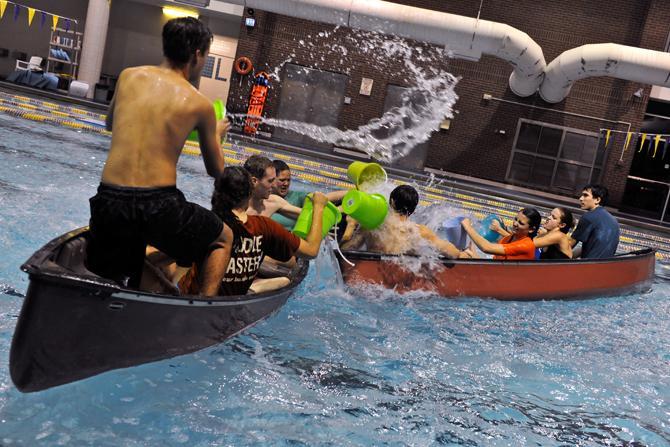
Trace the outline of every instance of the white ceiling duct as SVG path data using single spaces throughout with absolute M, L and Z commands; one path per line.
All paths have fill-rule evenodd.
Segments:
M 546 101 L 552 103 L 560 102 L 567 97 L 574 82 L 581 79 L 599 76 L 609 76 L 625 80 L 660 86 L 670 86 L 670 54 L 663 52 L 610 43 L 586 45 L 566 51 L 551 62 L 546 69 L 545 76 L 540 88 L 540 95 Z
M 478 60 L 482 53 L 507 60 L 514 68 L 509 81 L 510 87 L 515 94 L 525 97 L 534 94 L 541 82 L 546 63 L 540 46 L 525 33 L 504 24 L 377 0 L 227 0 L 228 2 L 248 7 L 298 18 L 395 35 L 444 46 L 453 51 L 455 57 Z

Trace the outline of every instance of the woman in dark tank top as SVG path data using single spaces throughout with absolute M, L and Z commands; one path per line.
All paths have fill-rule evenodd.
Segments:
M 553 209 L 544 224 L 542 229 L 533 241 L 536 247 L 541 249 L 540 260 L 550 259 L 572 259 L 572 250 L 569 236 L 566 234 L 574 227 L 574 220 L 571 212 L 564 208 L 558 207 Z
M 542 251 L 541 249 L 540 259 L 543 260 L 570 259 L 572 258 L 561 251 L 560 247 L 557 245 L 553 245 L 546 247 Z

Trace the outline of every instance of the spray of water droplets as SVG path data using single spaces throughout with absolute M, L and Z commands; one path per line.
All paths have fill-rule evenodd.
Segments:
M 403 93 L 401 106 L 392 108 L 381 116 L 355 129 L 342 130 L 332 126 L 323 126 L 295 121 L 272 118 L 262 118 L 262 122 L 268 125 L 289 130 L 322 142 L 362 151 L 383 162 L 388 163 L 408 154 L 414 147 L 428 140 L 431 134 L 438 129 L 444 118 L 453 118 L 453 106 L 458 98 L 453 89 L 459 80 L 441 67 L 449 56 L 447 49 L 423 46 L 399 37 L 358 30 L 354 30 L 342 37 L 347 46 L 329 40 L 338 28 L 329 32 L 321 32 L 314 36 L 307 36 L 311 41 L 298 40 L 295 45 L 310 51 L 311 60 L 317 60 L 313 68 L 319 68 L 319 58 L 315 58 L 313 52 L 327 50 L 340 55 L 341 70 L 346 73 L 362 58 L 378 70 L 397 70 L 398 60 L 405 68 L 404 78 L 410 87 Z M 295 60 L 295 52 L 271 72 L 271 77 L 281 82 L 280 73 L 284 65 Z

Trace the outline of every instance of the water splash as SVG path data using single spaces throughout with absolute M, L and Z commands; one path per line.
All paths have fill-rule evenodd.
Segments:
M 327 41 L 339 28 L 335 28 L 332 32 L 322 32 L 314 36 L 307 36 L 309 41 L 299 40 L 296 45 L 308 49 L 326 46 L 333 53 L 341 55 L 340 63 L 345 73 L 363 57 L 378 70 L 397 70 L 398 59 L 406 69 L 405 80 L 410 87 L 402 93 L 402 106 L 389 109 L 383 116 L 374 119 L 356 129 L 342 130 L 332 126 L 323 126 L 295 121 L 272 118 L 261 118 L 264 124 L 289 130 L 321 142 L 362 151 L 385 163 L 390 163 L 406 155 L 416 146 L 428 140 L 446 118 L 453 118 L 453 106 L 458 98 L 454 90 L 458 79 L 440 67 L 450 54 L 444 49 L 416 43 L 399 37 L 359 30 L 343 36 L 347 46 Z M 273 79 L 280 81 L 280 72 L 285 64 L 294 61 L 295 53 L 293 53 L 270 72 Z M 356 55 L 352 50 L 346 47 L 358 49 Z M 326 41 L 315 46 L 313 42 Z M 319 68 L 316 62 L 313 68 Z
M 438 203 L 427 206 L 419 206 L 409 220 L 402 217 L 390 210 L 381 226 L 373 230 L 357 230 L 365 231 L 366 249 L 391 254 L 400 254 L 400 256 L 390 256 L 384 260 L 398 264 L 404 270 L 419 276 L 431 275 L 434 270 L 442 267 L 443 261 L 442 255 L 435 245 L 424 238 L 419 227 L 421 225 L 425 226 L 443 240 L 448 240 L 453 243 L 458 241 L 451 240 L 448 234 L 443 227 L 445 220 L 457 217 L 472 217 L 471 213 L 457 207 L 453 207 L 443 203 Z M 359 187 L 369 193 L 375 193 L 383 195 L 388 202 L 392 191 L 396 186 L 393 182 L 381 182 L 364 184 Z M 423 189 L 421 185 L 414 183 L 413 187 L 418 190 Z

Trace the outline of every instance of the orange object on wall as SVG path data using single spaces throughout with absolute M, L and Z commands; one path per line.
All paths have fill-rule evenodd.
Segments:
M 269 86 L 269 75 L 265 72 L 260 72 L 255 75 L 247 113 L 247 117 L 245 121 L 244 132 L 249 135 L 254 135 L 256 134 L 266 99 Z

